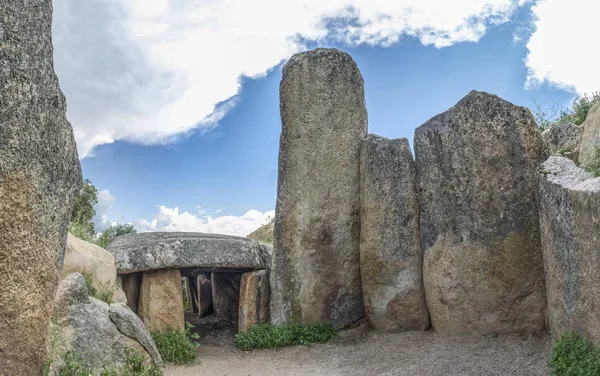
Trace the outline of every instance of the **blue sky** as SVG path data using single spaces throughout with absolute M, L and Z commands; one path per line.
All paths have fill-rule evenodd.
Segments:
M 69 118 L 75 130 L 84 176 L 92 181 L 101 192 L 96 221 L 100 229 L 114 222 L 131 222 L 141 231 L 157 230 L 205 231 L 244 235 L 256 228 L 272 215 L 275 206 L 279 136 L 281 127 L 278 90 L 283 62 L 293 51 L 322 46 L 339 48 L 351 54 L 357 63 L 364 78 L 370 132 L 391 138 L 406 137 L 412 143 L 414 129 L 436 114 L 445 111 L 473 89 L 491 92 L 518 105 L 531 106 L 534 100 L 566 107 L 576 94 L 589 88 L 578 77 L 572 78 L 561 64 L 539 65 L 549 53 L 541 31 L 554 34 L 553 18 L 546 15 L 560 10 L 560 5 L 507 0 L 481 1 L 482 6 L 497 3 L 498 9 L 491 17 L 478 15 L 478 7 L 449 17 L 449 26 L 436 29 L 437 24 L 445 25 L 445 15 L 423 8 L 423 15 L 433 14 L 430 22 L 408 28 L 384 26 L 372 33 L 373 26 L 385 21 L 368 17 L 375 9 L 356 7 L 354 19 L 340 16 L 333 23 L 327 18 L 318 25 L 322 29 L 297 31 L 303 37 L 290 43 L 289 30 L 282 32 L 279 54 L 259 62 L 253 61 L 262 50 L 245 50 L 233 57 L 236 61 L 229 70 L 218 68 L 230 64 L 228 48 L 245 48 L 225 44 L 209 50 L 192 53 L 183 68 L 171 61 L 167 71 L 156 72 L 148 69 L 149 63 L 132 72 L 136 57 L 127 57 L 129 46 L 118 46 L 94 32 L 84 33 L 75 40 L 70 34 L 67 39 L 55 25 L 55 56 L 57 72 L 67 98 Z M 78 10 L 75 0 L 58 0 L 54 16 L 70 27 L 85 27 L 69 18 L 75 14 L 103 14 L 92 7 Z M 73 59 L 82 43 L 97 44 L 99 51 L 109 51 L 99 57 L 88 51 L 76 56 L 81 59 L 102 59 L 98 66 L 74 64 Z M 131 44 L 148 55 L 154 39 L 147 37 L 133 40 Z M 174 19 L 177 14 L 166 1 L 150 18 L 155 23 L 171 10 Z M 179 85 L 194 84 L 194 89 L 169 97 Z M 188 48 L 194 48 L 194 40 L 174 40 L 174 43 L 189 43 Z M 242 27 L 239 35 L 260 35 L 256 30 L 246 33 Z M 214 69 L 214 83 L 210 73 L 188 73 Z M 124 17 L 118 25 L 124 26 L 132 20 Z M 348 25 L 362 28 L 358 35 Z M 391 12 L 391 20 L 407 19 L 397 16 Z M 270 41 L 263 48 L 271 54 Z M 387 9 L 383 2 L 379 11 Z M 125 70 L 128 76 L 119 76 Z

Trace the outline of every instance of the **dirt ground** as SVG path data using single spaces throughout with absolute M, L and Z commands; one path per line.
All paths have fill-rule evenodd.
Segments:
M 269 376 L 314 375 L 318 376 L 381 375 L 433 376 L 442 375 L 524 375 L 531 376 L 548 374 L 547 362 L 550 354 L 551 340 L 549 335 L 515 335 L 454 337 L 441 335 L 432 331 L 394 334 L 374 333 L 363 326 L 342 331 L 339 338 L 329 343 L 247 352 L 237 351 L 233 345 L 234 328 L 229 324 L 219 323 L 209 318 L 201 322 L 194 322 L 202 337 L 198 351 L 200 363 L 188 366 L 170 366 L 165 369 L 165 376 L 196 376 L 200 375 L 223 376 Z

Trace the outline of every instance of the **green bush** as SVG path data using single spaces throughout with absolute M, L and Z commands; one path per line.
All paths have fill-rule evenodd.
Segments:
M 110 367 L 106 367 L 102 369 L 94 369 L 85 364 L 85 362 L 72 352 L 67 352 L 63 358 L 65 365 L 59 372 L 58 376 L 87 376 L 95 374 L 99 374 L 101 376 L 162 376 L 163 374 L 160 369 L 152 365 L 144 366 L 144 357 L 129 351 L 124 365 L 115 365 Z
M 552 355 L 550 362 L 551 371 L 552 375 L 563 376 L 600 376 L 600 350 L 596 348 L 588 341 L 584 339 L 576 333 L 569 332 L 564 334 L 553 344 Z
M 130 224 L 126 223 L 116 223 L 105 229 L 96 241 L 97 245 L 103 248 L 105 248 L 112 239 L 119 236 L 126 234 L 133 233 L 137 233 L 136 229 Z
M 105 302 L 109 304 L 113 304 L 113 293 L 109 289 L 105 287 L 101 287 L 100 289 L 96 288 L 95 284 L 94 284 L 92 276 L 89 274 L 85 274 L 84 276 L 89 295 L 97 299 Z
M 166 362 L 177 364 L 187 364 L 196 360 L 197 356 L 196 349 L 199 345 L 195 341 L 200 337 L 195 333 L 191 333 L 192 325 L 188 322 L 186 322 L 185 331 L 177 330 L 172 330 L 150 333 L 155 342 L 162 359 Z
M 598 102 L 600 102 L 600 92 L 594 92 L 588 95 L 587 93 L 582 96 L 578 96 L 574 101 L 570 109 L 561 112 L 558 122 L 571 122 L 577 125 L 581 125 L 585 120 L 590 109 Z
M 235 344 L 238 349 L 245 351 L 255 349 L 275 348 L 293 345 L 313 343 L 323 343 L 338 336 L 337 332 L 330 323 L 320 323 L 314 325 L 306 326 L 294 324 L 290 325 L 275 326 L 267 324 L 259 324 L 250 328 L 247 333 L 240 333 L 235 336 Z

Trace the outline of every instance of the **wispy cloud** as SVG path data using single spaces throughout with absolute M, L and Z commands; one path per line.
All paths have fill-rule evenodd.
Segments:
M 80 157 L 90 156 L 95 146 L 122 140 L 145 144 L 169 143 L 193 131 L 207 132 L 234 106 L 233 99 L 240 89 L 240 76 L 259 77 L 294 53 L 304 49 L 306 41 L 341 42 L 349 45 L 368 44 L 385 46 L 395 43 L 404 35 L 418 38 L 424 45 L 433 45 L 439 48 L 466 41 L 476 41 L 484 35 L 487 25 L 507 22 L 523 0 L 474 0 L 457 2 L 444 0 L 401 0 L 393 2 L 386 0 L 253 0 L 54 0 L 54 27 L 55 67 L 68 102 L 68 116 L 74 127 Z

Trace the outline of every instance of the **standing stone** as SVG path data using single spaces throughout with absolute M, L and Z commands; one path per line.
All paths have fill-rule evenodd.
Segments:
M 66 104 L 53 68 L 53 50 L 51 37 L 52 1 L 31 1 L 1 0 L 0 5 L 0 274 L 2 278 L 0 290 L 0 375 L 39 375 L 47 356 L 50 320 L 53 308 L 53 299 L 61 271 L 69 221 L 75 197 L 82 182 L 81 173 L 72 129 L 65 116 Z
M 361 153 L 361 231 L 360 254 L 362 283 L 366 314 L 370 326 L 379 330 L 391 332 L 417 330 L 426 330 L 430 324 L 426 305 L 422 279 L 423 254 L 419 228 L 419 204 L 416 183 L 416 170 L 407 138 L 392 140 L 371 134 L 362 142 Z
M 432 118 L 415 131 L 416 165 L 420 192 L 421 228 L 424 250 L 424 284 L 432 326 L 437 331 L 445 333 L 476 333 L 483 334 L 540 331 L 545 327 L 545 300 L 544 275 L 536 199 L 537 183 L 537 168 L 545 158 L 545 147 L 529 110 L 516 106 L 496 96 L 482 92 L 473 91 L 449 110 Z
M 203 274 L 199 274 L 196 279 L 197 283 L 197 294 L 198 312 L 200 317 L 204 317 L 210 313 L 213 307 L 212 290 L 212 284 L 210 279 Z
M 596 150 L 600 145 L 600 102 L 594 105 L 587 114 L 586 119 L 582 125 L 583 131 L 579 153 L 579 162 L 581 166 L 585 166 L 593 161 Z
M 551 155 L 560 155 L 569 158 L 577 163 L 578 151 L 583 131 L 583 128 L 568 122 L 566 123 L 560 123 L 553 125 L 542 133 L 542 137 L 548 149 L 548 153 Z
M 218 317 L 235 325 L 238 325 L 238 313 L 240 290 L 241 274 L 237 273 L 228 273 L 214 272 L 212 275 L 212 295 L 214 311 Z
M 600 225 L 599 209 L 600 205 L 600 178 L 592 178 L 591 175 L 576 167 L 572 161 L 559 157 L 550 157 L 543 165 L 539 188 L 541 237 L 543 249 L 548 303 L 548 314 L 550 330 L 556 337 L 567 331 L 576 331 L 595 343 L 600 343 L 600 315 L 597 307 L 600 307 L 600 280 L 597 275 L 600 265 L 599 243 Z
M 337 328 L 345 327 L 364 316 L 359 260 L 360 202 L 359 152 L 361 141 L 367 134 L 367 114 L 365 104 L 363 80 L 356 64 L 349 55 L 337 49 L 319 49 L 293 55 L 283 68 L 283 76 L 280 86 L 280 106 L 282 122 L 279 157 L 278 190 L 276 207 L 272 283 L 272 319 L 274 323 L 295 323 L 308 324 L 329 321 Z
M 138 314 L 150 332 L 173 330 L 184 330 L 184 319 L 183 298 L 181 280 L 181 274 L 179 269 L 166 269 L 164 270 L 144 272 L 142 278 L 138 307 Z
M 259 270 L 261 271 L 247 272 L 242 275 L 240 289 L 239 307 L 238 332 L 243 333 L 247 332 L 249 328 L 257 324 L 269 322 L 269 297 L 270 293 L 269 280 L 269 274 L 267 270 Z
M 122 289 L 126 297 L 126 301 L 128 306 L 133 312 L 137 314 L 138 310 L 138 303 L 140 294 L 140 290 L 143 273 L 131 273 L 129 274 L 123 274 L 119 276 L 121 283 Z

